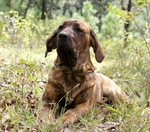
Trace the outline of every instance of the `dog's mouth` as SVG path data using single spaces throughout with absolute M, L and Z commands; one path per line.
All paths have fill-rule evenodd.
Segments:
M 64 41 L 64 42 L 59 40 L 58 43 L 57 51 L 58 55 L 59 56 L 61 60 L 64 65 L 73 66 L 75 65 L 77 61 L 77 57 L 72 44 L 71 45 L 71 40 Z

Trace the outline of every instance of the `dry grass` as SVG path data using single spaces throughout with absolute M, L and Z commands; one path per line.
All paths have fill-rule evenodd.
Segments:
M 44 58 L 45 46 L 41 46 L 35 49 L 21 48 L 8 47 L 0 47 L 0 88 L 0 131 L 41 131 L 45 132 L 50 131 L 59 131 L 62 129 L 60 124 L 58 123 L 52 125 L 46 124 L 42 124 L 38 119 L 38 111 L 41 106 L 41 99 L 44 88 L 45 83 L 47 80 L 48 72 L 52 65 L 56 54 L 52 53 L 46 58 Z M 120 104 L 109 105 L 95 106 L 85 117 L 81 118 L 79 123 L 72 125 L 70 123 L 69 130 L 76 131 L 96 132 L 101 131 L 106 131 L 133 132 L 150 132 L 150 119 L 149 96 L 149 90 L 147 89 L 149 86 L 148 81 L 144 85 L 141 71 L 136 75 L 135 69 L 131 69 L 133 65 L 128 65 L 128 69 L 119 62 L 117 62 L 111 58 L 108 53 L 105 61 L 100 65 L 95 62 L 94 63 L 99 70 L 112 78 L 115 78 L 115 80 L 127 93 L 132 100 L 134 100 L 132 104 L 129 105 L 120 103 Z M 135 100 L 137 103 L 136 105 Z
M 46 58 L 44 58 L 45 44 L 46 39 L 59 24 L 57 20 L 52 20 L 40 21 L 29 15 L 26 19 L 21 19 L 17 12 L 11 10 L 11 13 L 0 13 L 0 80 L 0 131 L 11 131 L 22 132 L 31 131 L 54 132 L 63 130 L 59 122 L 52 125 L 41 123 L 38 118 L 38 111 L 41 107 L 42 104 L 41 99 L 47 79 L 49 70 L 52 66 L 56 55 L 55 51 Z M 70 124 L 68 128 L 63 131 L 86 132 L 100 132 L 98 131 L 106 132 L 110 131 L 127 132 L 150 132 L 150 62 L 149 41 L 146 45 L 143 41 L 143 37 L 139 32 L 143 31 L 143 35 L 148 39 L 149 35 L 145 33 L 149 31 L 148 23 L 142 19 L 140 20 L 142 24 L 141 31 L 134 28 L 134 29 L 130 31 L 131 35 L 128 39 L 129 46 L 127 48 L 123 48 L 123 39 L 122 34 L 116 35 L 116 28 L 121 31 L 114 22 L 109 19 L 105 22 L 103 22 L 104 26 L 111 32 L 106 34 L 103 28 L 102 34 L 102 46 L 105 50 L 106 56 L 105 60 L 99 65 L 92 56 L 92 60 L 98 71 L 110 77 L 128 94 L 129 98 L 134 101 L 130 104 L 122 104 L 124 103 L 109 105 L 97 105 L 84 117 L 80 118 L 80 121 L 74 124 Z M 108 26 L 107 21 L 110 25 L 114 25 L 115 29 Z

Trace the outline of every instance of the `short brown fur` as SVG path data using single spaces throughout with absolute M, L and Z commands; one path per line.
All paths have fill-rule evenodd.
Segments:
M 107 97 L 112 101 L 117 101 L 118 99 L 122 101 L 128 102 L 129 100 L 125 93 L 116 85 L 114 81 L 107 77 L 102 74 L 94 72 L 95 68 L 92 63 L 90 57 L 90 52 L 89 50 L 91 46 L 95 54 L 96 61 L 100 63 L 104 58 L 104 54 L 98 40 L 97 36 L 88 24 L 84 22 L 79 20 L 69 19 L 62 24 L 53 34 L 47 41 L 46 45 L 47 49 L 45 55 L 45 56 L 54 49 L 56 49 L 58 54 L 56 59 L 55 64 L 52 68 L 49 74 L 48 81 L 43 97 L 44 105 L 40 113 L 45 115 L 49 115 L 48 121 L 49 119 L 50 123 L 55 117 L 55 113 L 51 111 L 56 107 L 56 103 L 60 107 L 65 107 L 66 111 L 60 119 L 63 125 L 67 125 L 67 124 L 76 122 L 79 118 L 85 114 L 92 108 L 94 104 L 103 102 L 103 97 Z M 44 116 L 42 116 L 42 119 L 45 121 Z

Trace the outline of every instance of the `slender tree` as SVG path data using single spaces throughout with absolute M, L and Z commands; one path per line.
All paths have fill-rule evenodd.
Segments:
M 24 18 L 26 18 L 27 12 L 30 6 L 32 0 L 28 0 L 27 6 L 26 7 L 24 11 Z
M 124 37 L 124 48 L 127 47 L 128 43 L 127 41 L 129 34 L 130 23 L 130 19 L 126 18 L 126 19 L 124 23 L 125 36 Z M 132 4 L 131 0 L 128 0 L 127 7 L 124 6 L 124 2 L 125 1 L 121 0 L 122 10 L 128 11 L 127 12 L 128 14 L 131 10 L 132 6 Z
M 44 20 L 46 19 L 46 14 L 45 16 L 46 10 L 46 0 L 42 0 L 42 12 L 41 19 Z

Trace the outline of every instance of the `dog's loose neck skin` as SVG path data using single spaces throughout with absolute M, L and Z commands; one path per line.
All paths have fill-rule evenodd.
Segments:
M 74 96 L 83 90 L 84 90 L 85 87 L 80 88 L 80 85 L 87 82 L 88 81 L 92 81 L 91 85 L 90 86 L 95 82 L 95 71 L 94 73 L 95 68 L 92 63 L 90 58 L 90 54 L 89 53 L 86 55 L 86 59 L 83 60 L 83 57 L 79 57 L 75 65 L 71 67 L 67 65 L 64 65 L 61 61 L 58 55 L 57 58 L 54 63 L 55 64 L 52 69 L 53 72 L 53 70 L 55 71 L 55 75 L 54 75 L 52 71 L 51 73 L 49 78 L 53 78 L 55 76 L 55 79 L 60 80 L 61 87 L 63 87 L 63 92 L 66 93 L 69 91 L 69 98 L 73 100 L 74 100 Z M 74 91 L 75 95 L 73 94 L 72 96 L 72 92 L 70 91 Z M 63 82 L 67 82 L 65 83 L 61 83 L 61 81 Z M 70 100 L 69 100 L 70 102 L 72 101 Z
M 78 72 L 78 74 L 80 70 L 80 73 L 84 73 L 82 74 L 90 72 L 94 72 L 95 68 L 92 63 L 90 58 L 90 54 L 89 52 L 87 53 L 81 55 L 83 56 L 79 56 L 77 61 L 75 65 L 71 66 L 63 64 L 63 63 L 59 57 L 58 55 L 54 63 L 56 68 L 60 68 L 60 71 L 61 69 L 63 73 L 65 70 L 65 68 L 68 72 L 68 66 L 70 70 L 69 72 L 71 73 L 75 73 Z M 82 58 L 87 58 L 85 59 Z

